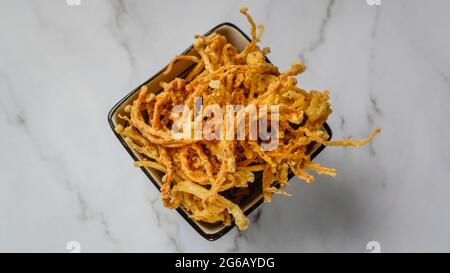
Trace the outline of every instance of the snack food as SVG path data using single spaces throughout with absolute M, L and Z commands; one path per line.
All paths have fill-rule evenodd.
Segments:
M 321 174 L 334 176 L 336 171 L 310 161 L 311 144 L 317 143 L 329 146 L 360 146 L 369 142 L 380 130 L 375 130 L 369 138 L 359 141 L 350 140 L 328 141 L 328 135 L 321 129 L 331 111 L 328 101 L 328 92 L 306 91 L 296 87 L 297 82 L 295 76 L 306 70 L 303 64 L 296 63 L 286 72 L 280 73 L 277 67 L 267 62 L 265 56 L 271 51 L 267 48 L 260 49 L 256 46 L 264 30 L 262 25 L 257 26 L 248 14 L 245 8 L 240 11 L 246 16 L 251 26 L 252 41 L 240 52 L 219 33 L 196 37 L 194 44 L 198 56 L 177 56 L 168 66 L 166 73 L 170 72 L 174 63 L 181 60 L 194 62 L 195 66 L 186 76 L 167 82 L 161 82 L 162 92 L 158 94 L 151 93 L 147 86 L 142 86 L 138 97 L 119 117 L 126 121 L 125 125 L 117 125 L 115 131 L 123 137 L 129 146 L 145 158 L 134 165 L 143 166 L 163 172 L 161 196 L 165 206 L 171 208 L 181 207 L 195 220 L 211 223 L 223 223 L 230 226 L 233 221 L 241 230 L 248 228 L 248 221 L 238 204 L 239 197 L 248 193 L 248 186 L 255 181 L 255 172 L 262 172 L 262 190 L 265 202 L 270 202 L 273 193 L 285 194 L 289 171 L 309 183 L 315 178 L 304 169 Z M 238 111 L 232 118 L 232 128 L 244 123 L 244 139 L 229 139 L 179 138 L 175 136 L 172 127 L 187 116 L 189 121 L 203 129 L 216 115 L 205 117 L 202 113 L 198 119 L 193 115 L 196 98 L 201 98 L 204 106 L 217 106 L 220 110 L 229 105 L 253 106 L 258 107 L 277 106 L 277 110 L 272 110 L 255 119 L 267 118 L 266 127 L 270 127 L 277 121 L 279 127 L 269 132 L 277 141 L 276 147 L 268 150 L 262 148 L 266 142 L 264 138 L 250 139 L 252 117 L 243 110 Z M 177 116 L 173 112 L 177 105 L 185 105 L 190 111 Z M 229 127 L 223 117 L 213 132 L 220 132 Z

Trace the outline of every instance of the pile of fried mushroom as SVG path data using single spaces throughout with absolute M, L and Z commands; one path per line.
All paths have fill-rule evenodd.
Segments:
M 199 56 L 178 56 L 172 60 L 165 73 L 170 73 L 175 62 L 182 60 L 194 62 L 195 66 L 186 76 L 176 78 L 169 82 L 161 82 L 162 91 L 156 95 L 144 85 L 131 105 L 127 105 L 123 114 L 118 117 L 124 120 L 124 125 L 117 125 L 115 129 L 132 149 L 142 155 L 143 159 L 134 164 L 138 167 L 146 167 L 163 172 L 162 180 L 161 197 L 165 206 L 169 208 L 182 207 L 192 219 L 212 224 L 221 223 L 228 226 L 234 222 L 240 230 L 247 229 L 249 222 L 239 205 L 240 198 L 248 193 L 248 186 L 255 181 L 255 172 L 262 172 L 262 194 L 265 202 L 270 202 L 274 193 L 288 195 L 285 190 L 290 172 L 310 184 L 315 178 L 306 170 L 335 177 L 335 169 L 328 168 L 310 160 L 311 155 L 314 151 L 310 145 L 317 144 L 329 146 L 361 146 L 367 144 L 381 129 L 376 129 L 368 138 L 358 141 L 350 140 L 329 141 L 329 137 L 323 129 L 323 125 L 332 111 L 329 102 L 329 92 L 305 91 L 297 86 L 296 76 L 305 70 L 305 65 L 295 62 L 287 72 L 280 73 L 277 67 L 266 61 L 265 56 L 270 52 L 269 48 L 260 49 L 257 45 L 264 30 L 263 25 L 256 25 L 244 7 L 240 11 L 246 16 L 251 26 L 251 42 L 240 52 L 222 35 L 215 33 L 205 36 L 196 36 L 194 47 Z M 271 150 L 261 149 L 261 140 L 232 140 L 180 139 L 173 136 L 171 128 L 178 117 L 171 114 L 172 109 L 177 105 L 183 104 L 193 110 L 195 97 L 201 97 L 204 105 L 216 105 L 222 108 L 228 105 L 278 106 L 279 129 L 276 135 L 279 139 L 277 147 Z M 235 125 L 246 118 L 245 112 L 238 112 L 235 117 Z M 192 121 L 203 125 L 205 118 L 196 119 Z

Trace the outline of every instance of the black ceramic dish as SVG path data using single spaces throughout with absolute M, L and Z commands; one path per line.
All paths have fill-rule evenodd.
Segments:
M 127 144 L 121 136 L 115 133 L 114 129 L 117 122 L 117 115 L 126 102 L 129 102 L 137 93 L 140 90 L 141 86 L 150 84 L 154 81 L 159 82 L 163 71 L 167 68 L 165 67 L 151 78 L 132 91 L 113 106 L 108 115 L 108 121 L 114 133 L 124 147 L 135 161 L 139 160 L 138 156 Z M 234 226 L 234 224 L 230 226 L 220 226 L 212 228 L 214 225 L 205 224 L 191 219 L 183 209 L 179 208 L 177 210 L 182 217 L 201 235 L 206 239 L 212 241 L 217 240 L 231 230 Z M 255 180 L 251 185 L 250 192 L 254 191 L 255 193 L 247 197 L 247 200 L 243 200 L 240 204 L 244 211 L 244 215 L 248 215 L 263 203 L 261 192 L 261 173 L 255 173 Z M 209 31 L 204 35 L 207 35 L 213 32 L 225 32 L 234 37 L 227 37 L 231 43 L 235 44 L 239 48 L 232 40 L 234 39 L 236 42 L 240 42 L 240 48 L 244 40 L 246 44 L 252 40 L 248 37 L 244 32 L 234 25 L 230 23 L 222 23 Z M 142 170 L 159 191 L 160 189 L 160 182 L 158 176 L 152 170 L 142 167 Z M 323 145 L 314 148 L 315 150 L 311 156 L 311 160 L 315 157 L 324 149 Z M 194 66 L 190 65 L 180 69 L 175 76 L 178 76 L 185 73 Z M 323 129 L 331 138 L 332 134 L 330 127 L 325 122 Z M 179 55 L 185 55 L 192 54 L 193 47 L 191 46 Z M 290 173 L 289 178 L 294 177 Z M 237 37 L 236 35 L 240 35 L 242 37 Z

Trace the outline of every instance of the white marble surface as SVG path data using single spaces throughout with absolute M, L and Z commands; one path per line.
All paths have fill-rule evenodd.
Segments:
M 268 251 L 365 252 L 367 241 L 380 241 L 382 251 L 450 251 L 450 126 L 450 70 L 449 1 L 381 0 L 382 6 L 368 6 L 364 0 L 330 1 L 205 1 L 81 0 L 81 6 L 68 6 L 65 0 L 0 0 L 0 251 L 66 251 L 67 241 L 79 240 L 83 251 L 142 251 L 159 252 L 182 251 Z M 113 135 L 106 120 L 107 113 L 114 103 L 161 68 L 172 57 L 186 48 L 196 33 L 203 33 L 218 23 L 230 21 L 247 30 L 247 23 L 237 10 L 247 4 L 256 20 L 267 25 L 262 44 L 272 47 L 270 59 L 282 69 L 301 56 L 309 68 L 300 78 L 300 85 L 309 89 L 330 89 L 334 113 L 329 121 L 336 137 L 364 137 L 375 127 L 382 127 L 382 133 L 370 146 L 361 149 L 343 148 L 327 148 L 318 158 L 319 163 L 338 168 L 336 179 L 320 177 L 311 186 L 294 180 L 288 189 L 294 197 L 279 197 L 253 214 L 251 227 L 242 234 L 234 230 L 215 243 L 203 240 L 176 212 L 162 208 L 158 192 L 141 171 L 132 167 L 132 160 Z

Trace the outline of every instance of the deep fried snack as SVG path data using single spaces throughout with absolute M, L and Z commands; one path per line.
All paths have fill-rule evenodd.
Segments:
M 262 194 L 265 202 L 270 202 L 274 193 L 288 195 L 285 190 L 288 183 L 288 176 L 290 171 L 309 184 L 315 178 L 305 170 L 334 177 L 336 173 L 335 169 L 325 167 L 309 159 L 314 151 L 310 145 L 343 146 L 363 146 L 379 133 L 380 129 L 376 129 L 368 138 L 357 141 L 351 139 L 332 141 L 323 129 L 323 125 L 332 111 L 329 102 L 329 91 L 306 91 L 298 87 L 295 76 L 305 71 L 305 65 L 296 62 L 285 73 L 280 73 L 277 67 L 266 61 L 265 56 L 270 52 L 269 48 L 260 49 L 257 45 L 265 28 L 261 25 L 257 26 L 248 13 L 247 8 L 242 8 L 240 12 L 246 16 L 251 26 L 251 42 L 240 52 L 222 35 L 215 33 L 205 36 L 197 36 L 193 45 L 199 56 L 177 56 L 170 62 L 164 74 L 168 74 L 172 71 L 174 63 L 181 60 L 197 63 L 185 78 L 177 78 L 167 83 L 161 81 L 162 92 L 155 94 L 149 92 L 147 85 L 141 88 L 138 98 L 125 107 L 125 113 L 119 116 L 126 124 L 116 126 L 116 132 L 122 136 L 128 145 L 142 156 L 143 160 L 135 162 L 135 166 L 152 168 L 163 173 L 162 180 L 161 197 L 166 207 L 173 208 L 182 207 L 192 219 L 209 223 L 222 223 L 229 226 L 233 221 L 242 231 L 248 227 L 248 220 L 239 205 L 231 201 L 240 199 L 242 195 L 248 193 L 249 184 L 255 181 L 255 172 L 262 172 Z M 171 111 L 176 105 L 183 104 L 193 110 L 195 97 L 201 97 L 204 105 L 215 106 L 223 108 L 227 105 L 237 105 L 261 107 L 275 105 L 279 107 L 279 128 L 275 136 L 279 139 L 277 147 L 271 150 L 261 149 L 261 140 L 234 140 L 178 139 L 173 137 L 170 127 L 182 117 L 171 115 Z M 245 109 L 240 109 L 233 118 L 233 127 L 246 121 L 246 134 L 248 133 L 251 116 L 247 116 Z M 193 121 L 196 125 L 204 126 L 202 117 Z M 238 196 L 228 199 L 226 192 L 235 192 Z

